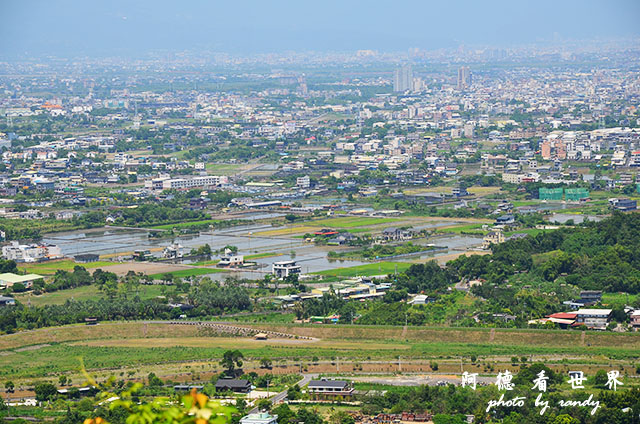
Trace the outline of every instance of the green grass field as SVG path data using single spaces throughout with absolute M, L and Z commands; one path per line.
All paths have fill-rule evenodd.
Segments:
M 603 293 L 602 299 L 601 303 L 610 307 L 622 307 L 630 305 L 633 305 L 640 296 L 640 295 L 629 294 L 625 293 Z
M 236 174 L 239 171 L 243 169 L 246 165 L 234 164 L 229 164 L 207 163 L 206 166 L 206 170 L 210 172 L 215 173 L 215 175 L 227 175 L 227 176 Z
M 178 278 L 183 278 L 204 275 L 208 274 L 224 272 L 229 272 L 223 269 L 213 268 L 193 268 L 189 269 L 186 269 L 168 272 L 169 273 L 163 273 L 153 274 L 149 276 L 155 279 L 162 279 L 163 275 L 170 274 Z
M 48 293 L 37 296 L 27 293 L 17 294 L 16 297 L 21 303 L 33 306 L 56 305 L 62 305 L 68 300 L 72 299 L 76 301 L 93 300 L 101 299 L 104 295 L 95 285 L 90 285 Z M 147 299 L 156 297 L 162 295 L 162 289 L 166 286 L 152 285 L 141 285 L 137 293 L 141 299 Z
M 70 259 L 61 259 L 63 260 L 58 260 L 26 265 L 20 265 L 19 269 L 26 271 L 28 273 L 32 273 L 44 275 L 53 275 L 58 270 L 72 271 L 75 266 L 81 266 L 87 269 L 94 269 L 116 264 L 116 262 L 104 261 L 92 262 L 83 264 L 79 264 Z
M 253 260 L 276 256 L 280 256 L 283 255 L 278 253 L 272 252 L 262 252 L 264 253 L 260 253 L 249 255 L 244 256 L 245 261 L 246 260 Z
M 382 275 L 394 273 L 397 266 L 397 271 L 401 272 L 407 269 L 411 266 L 411 263 L 401 262 L 378 262 L 375 263 L 350 267 L 330 269 L 313 273 L 317 275 L 341 277 L 369 276 L 376 275 Z
M 452 233 L 458 233 L 456 234 L 465 233 L 474 233 L 483 234 L 487 232 L 482 229 L 483 224 L 479 223 L 480 224 L 467 224 L 445 228 L 440 229 L 436 230 L 439 232 Z

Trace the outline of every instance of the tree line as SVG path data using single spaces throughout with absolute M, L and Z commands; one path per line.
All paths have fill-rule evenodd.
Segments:
M 204 318 L 246 310 L 252 306 L 248 290 L 233 281 L 227 281 L 224 285 L 205 279 L 199 284 L 190 287 L 184 297 L 180 297 L 184 303 L 183 307 L 171 307 L 167 300 L 162 298 L 142 299 L 137 295 L 127 296 L 110 295 L 109 288 L 113 281 L 108 277 L 108 273 L 96 270 L 91 278 L 97 283 L 103 277 L 106 297 L 100 299 L 82 300 L 67 300 L 63 305 L 50 305 L 26 307 L 19 302 L 14 306 L 0 308 L 0 333 L 10 333 L 22 330 L 84 322 L 88 318 L 95 318 L 101 321 L 159 319 L 176 319 L 185 314 L 190 317 Z

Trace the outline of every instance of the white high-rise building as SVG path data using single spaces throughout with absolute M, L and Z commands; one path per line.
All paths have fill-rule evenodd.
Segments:
M 394 76 L 394 92 L 402 92 L 413 89 L 413 73 L 411 65 L 406 65 L 401 68 L 396 69 Z
M 465 66 L 463 66 L 458 69 L 457 88 L 460 89 L 466 88 L 472 85 L 472 76 L 469 67 Z

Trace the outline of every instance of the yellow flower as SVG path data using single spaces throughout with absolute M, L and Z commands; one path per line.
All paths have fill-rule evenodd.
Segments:
M 191 396 L 192 396 L 196 404 L 201 408 L 202 408 L 207 404 L 208 398 L 207 396 L 201 393 L 197 393 L 196 389 L 194 387 L 191 392 Z

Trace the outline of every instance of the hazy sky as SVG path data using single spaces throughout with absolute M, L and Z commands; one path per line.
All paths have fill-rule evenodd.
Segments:
M 553 39 L 571 39 L 616 38 L 640 35 L 640 0 L 389 0 L 385 1 L 367 0 L 171 0 L 0 0 L 0 57 L 55 55 L 68 56 L 142 55 L 151 50 L 163 49 L 170 50 L 208 49 L 234 53 L 278 52 L 287 50 L 350 51 L 361 49 L 374 49 L 382 51 L 405 51 L 410 47 L 429 49 L 467 45 L 509 46 Z

